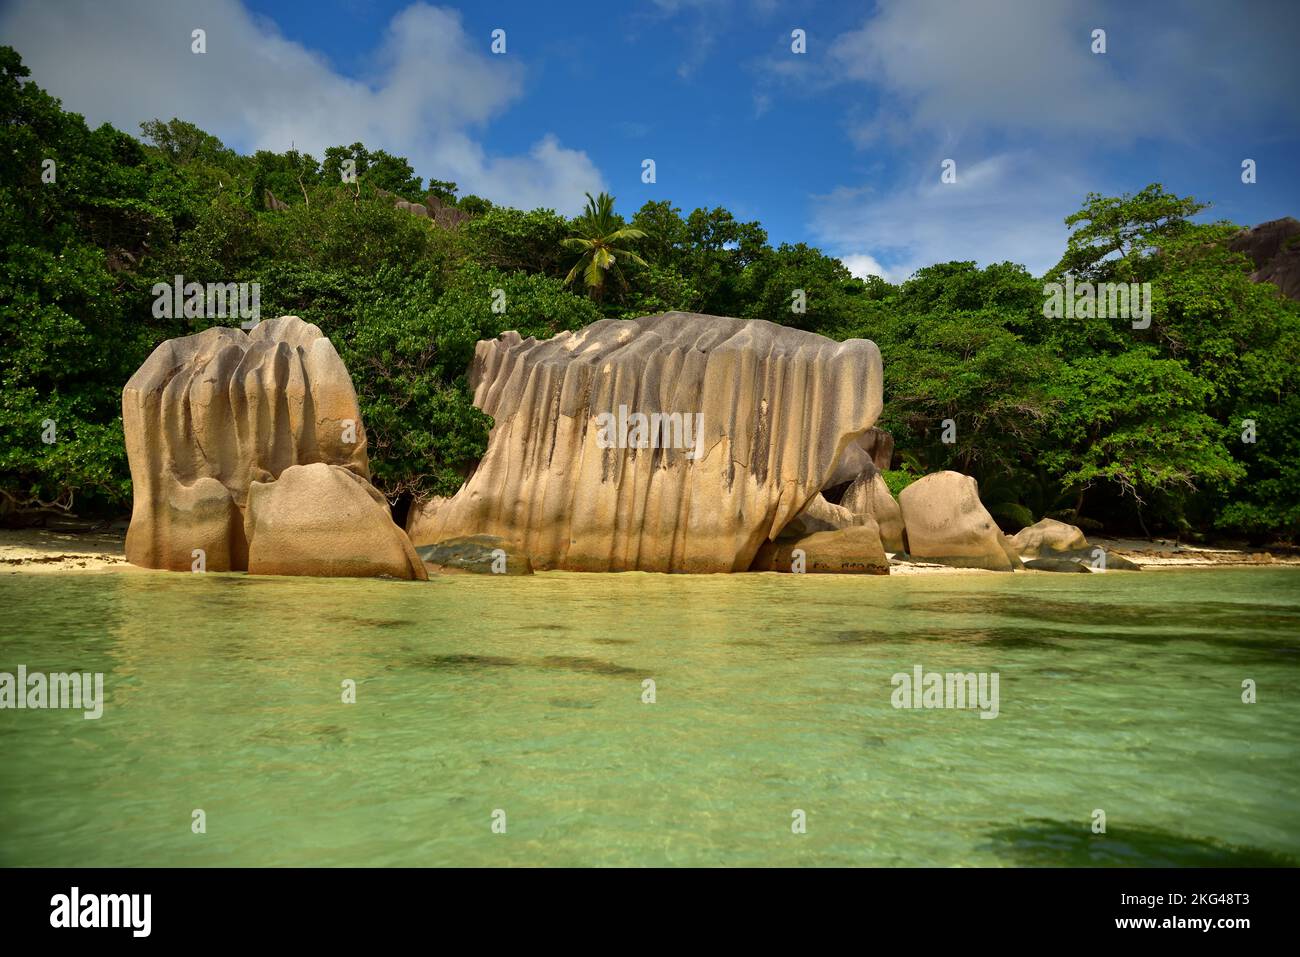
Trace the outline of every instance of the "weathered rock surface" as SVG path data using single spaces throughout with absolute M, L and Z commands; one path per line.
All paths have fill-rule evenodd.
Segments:
M 1049 518 L 1044 518 L 1035 524 L 1024 528 L 1010 539 L 1013 546 L 1023 558 L 1051 557 L 1052 553 L 1085 548 L 1088 544 L 1083 532 L 1078 527 Z
M 781 532 L 782 537 L 790 537 L 840 529 L 862 523 L 853 513 L 839 505 L 830 502 L 819 492 L 813 498 L 805 508 L 789 522 Z
M 1012 571 L 1023 566 L 1011 543 L 1002 533 L 979 499 L 977 485 L 972 477 L 949 470 L 924 476 L 902 490 L 899 500 L 905 526 L 910 556 L 916 559 L 959 567 L 983 568 L 1000 571 Z
M 871 519 L 879 528 L 883 548 L 889 553 L 901 553 L 906 551 L 905 529 L 900 506 L 890 493 L 882 475 L 873 466 L 866 470 L 851 484 L 842 497 L 839 504 L 860 520 Z
M 884 472 L 890 468 L 892 461 L 895 444 L 892 434 L 888 431 L 875 427 L 866 432 L 857 442 L 869 456 L 876 469 Z
M 479 535 L 452 539 L 416 549 L 417 553 L 424 563 L 441 572 L 464 572 L 482 574 L 531 575 L 534 571 L 527 557 L 515 544 L 494 536 Z
M 193 549 L 204 549 L 208 571 L 243 570 L 248 564 L 246 511 L 251 483 L 271 481 L 296 464 L 325 463 L 347 469 L 363 480 L 369 480 L 366 439 L 351 378 L 330 341 L 314 326 L 292 316 L 262 322 L 249 333 L 237 328 L 216 327 L 159 345 L 123 389 L 123 422 L 134 493 L 132 518 L 125 545 L 128 561 L 148 568 L 191 569 Z M 311 511 L 316 504 L 305 500 L 301 507 Z
M 388 577 L 427 580 L 427 570 L 402 530 L 393 523 L 387 500 L 365 479 L 348 469 L 323 463 L 287 467 L 274 481 L 250 483 L 244 521 L 248 547 L 248 571 L 253 574 L 343 577 Z
M 761 545 L 751 566 L 750 571 L 791 572 L 795 570 L 795 550 L 802 550 L 804 573 L 861 574 L 889 574 L 889 560 L 881 546 L 879 531 L 873 521 L 836 530 L 817 532 L 795 538 L 783 537 L 774 542 L 766 542 Z
M 535 568 L 598 571 L 728 572 L 748 569 L 762 542 L 774 539 L 835 476 L 843 453 L 873 425 L 881 410 L 881 359 L 876 345 L 866 340 L 832 341 L 821 336 L 769 323 L 683 313 L 669 313 L 632 320 L 604 320 L 542 342 L 510 332 L 478 344 L 470 375 L 475 404 L 496 419 L 487 452 L 473 475 L 453 498 L 414 516 L 409 527 L 414 542 L 425 544 L 463 535 L 490 534 L 521 543 Z M 599 416 L 679 413 L 692 430 L 690 448 L 602 447 Z M 620 427 L 614 445 L 629 445 Z

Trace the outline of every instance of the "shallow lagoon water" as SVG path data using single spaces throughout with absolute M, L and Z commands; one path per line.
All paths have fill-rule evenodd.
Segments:
M 1135 865 L 1300 863 L 1300 568 L 1223 568 L 1095 575 L 789 576 L 538 575 L 531 578 L 462 576 L 421 583 L 136 572 L 0 577 L 0 670 L 104 671 L 106 704 L 97 722 L 72 711 L 0 711 L 0 865 Z M 973 710 L 894 710 L 890 677 L 920 664 L 926 671 L 999 672 L 1000 716 L 989 721 Z M 1241 682 L 1256 680 L 1258 704 L 1241 703 Z M 193 809 L 206 811 L 207 834 L 191 833 Z M 1106 811 L 1107 834 L 1091 833 L 1093 809 Z M 357 703 L 341 703 L 343 680 L 356 681 Z M 791 833 L 793 810 L 806 812 L 807 833 Z M 644 678 L 655 680 L 657 702 L 642 703 Z M 506 811 L 506 834 L 491 831 L 495 809 Z

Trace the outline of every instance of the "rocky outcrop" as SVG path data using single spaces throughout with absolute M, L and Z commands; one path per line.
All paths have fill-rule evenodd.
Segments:
M 1256 268 L 1250 278 L 1256 282 L 1272 282 L 1288 298 L 1300 300 L 1300 222 L 1290 216 L 1280 219 L 1266 222 L 1240 232 L 1229 243 L 1229 248 L 1250 258 Z
M 463 535 L 490 534 L 521 543 L 535 568 L 598 571 L 726 572 L 746 570 L 764 541 L 772 541 L 824 487 L 854 478 L 861 468 L 839 479 L 845 450 L 854 449 L 881 411 L 881 359 L 875 344 L 858 339 L 839 342 L 776 324 L 686 313 L 671 313 L 632 320 L 604 320 L 542 342 L 510 332 L 478 344 L 470 375 L 475 404 L 496 419 L 487 451 L 474 474 L 453 498 L 413 517 L 409 528 L 417 546 Z
M 901 553 L 906 551 L 905 527 L 900 506 L 890 493 L 882 475 L 876 468 L 872 467 L 864 471 L 844 492 L 839 504 L 861 521 L 869 519 L 877 524 L 883 548 L 888 552 Z
M 341 577 L 387 577 L 427 580 L 426 568 L 402 530 L 393 523 L 387 500 L 365 479 L 348 469 L 323 463 L 287 467 L 274 481 L 251 483 L 244 518 L 248 549 L 248 571 L 253 574 Z
M 1021 560 L 980 501 L 976 481 L 971 477 L 950 470 L 924 476 L 902 490 L 899 500 L 908 542 L 908 552 L 912 558 L 958 567 L 981 568 L 1000 571 L 1012 571 L 1023 567 Z
M 251 332 L 219 326 L 159 345 L 123 389 L 123 423 L 134 494 L 132 518 L 126 541 L 127 560 L 144 567 L 191 570 L 196 549 L 202 549 L 208 571 L 244 570 L 249 564 L 248 509 L 252 484 L 274 482 L 290 467 L 320 463 L 348 471 L 369 489 L 365 433 L 350 376 L 331 343 L 318 328 L 293 316 L 260 322 Z M 308 513 L 319 507 L 309 498 L 298 504 Z
M 751 566 L 750 571 L 761 571 L 848 574 L 889 574 L 890 563 L 881 546 L 880 534 L 873 521 L 834 530 L 817 532 L 794 538 L 783 537 L 774 542 L 765 542 L 759 549 Z
M 1088 544 L 1083 532 L 1075 526 L 1049 518 L 1044 518 L 1035 524 L 1024 528 L 1009 540 L 1018 554 L 1025 558 L 1052 557 L 1052 553 L 1085 548 Z

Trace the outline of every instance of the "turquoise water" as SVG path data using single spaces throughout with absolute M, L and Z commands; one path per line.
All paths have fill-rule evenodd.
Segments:
M 420 583 L 138 572 L 0 577 L 0 670 L 104 671 L 107 703 L 98 722 L 71 711 L 0 710 L 0 865 L 920 865 L 1297 864 L 1300 848 L 1300 570 L 1245 568 L 1108 574 L 902 577 L 577 575 L 455 577 Z M 999 673 L 999 717 L 981 720 L 975 710 L 902 710 L 891 707 L 892 674 L 924 670 Z M 1258 704 L 1241 703 L 1242 680 L 1257 682 Z M 1105 810 L 1107 834 L 1092 834 L 1093 809 Z M 191 833 L 193 809 L 206 812 L 206 834 Z M 356 704 L 341 703 L 343 680 L 356 681 Z M 656 703 L 642 703 L 644 678 L 654 679 Z M 792 833 L 794 810 L 805 812 L 807 833 Z M 495 810 L 505 811 L 505 834 L 492 831 Z

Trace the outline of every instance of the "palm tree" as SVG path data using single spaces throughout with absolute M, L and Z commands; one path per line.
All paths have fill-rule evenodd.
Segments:
M 613 209 L 613 197 L 603 192 L 595 199 L 588 192 L 586 209 L 574 222 L 575 236 L 561 241 L 565 248 L 579 251 L 581 255 L 565 279 L 565 284 L 574 283 L 581 275 L 592 298 L 601 299 L 607 274 L 612 270 L 621 287 L 626 288 L 627 282 L 619 265 L 621 259 L 643 266 L 648 264 L 633 252 L 615 247 L 616 243 L 644 238 L 646 234 L 640 229 L 619 225 Z

